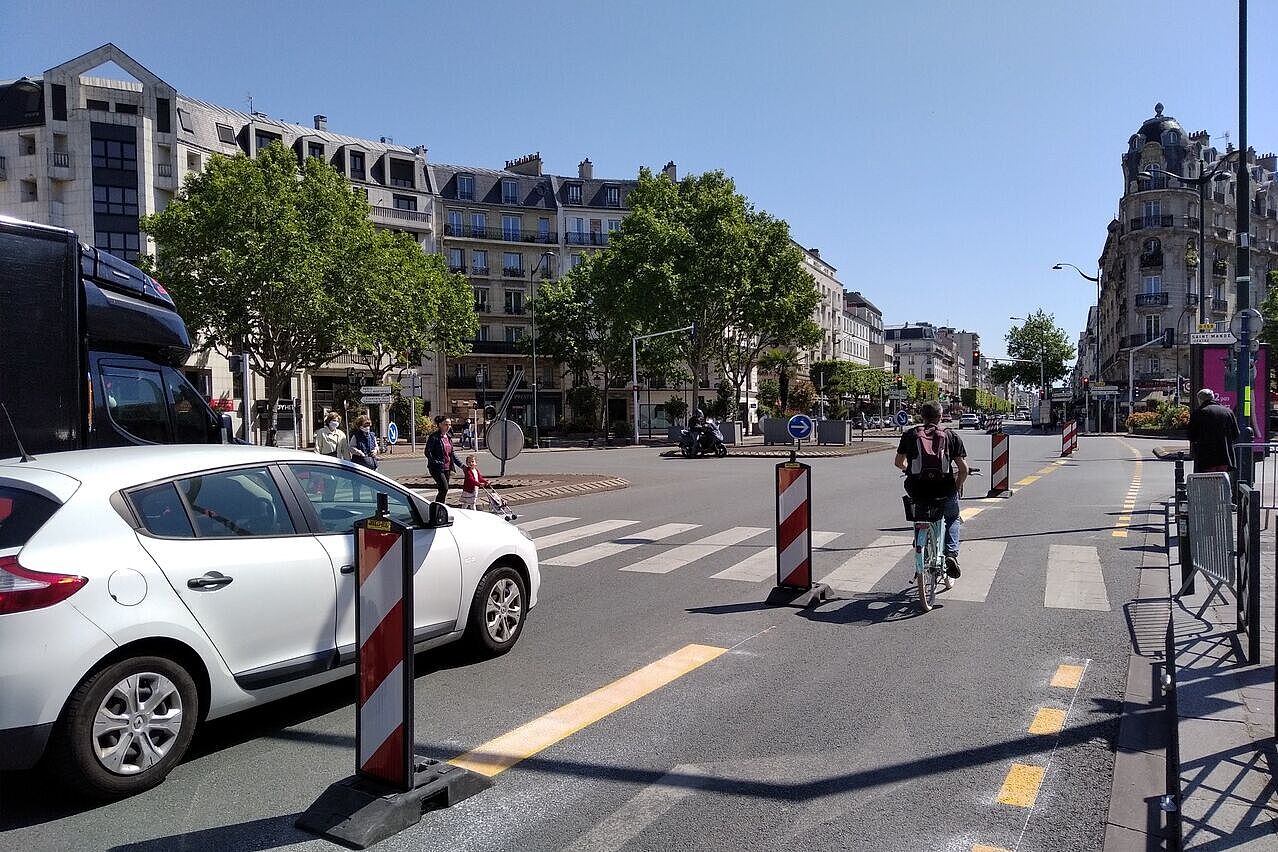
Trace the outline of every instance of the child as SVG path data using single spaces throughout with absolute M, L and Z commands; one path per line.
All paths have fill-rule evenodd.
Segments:
M 487 486 L 488 482 L 480 472 L 477 466 L 477 460 L 475 454 L 469 454 L 465 457 L 464 482 L 462 487 L 461 504 L 462 508 L 476 509 L 477 505 L 478 487 Z

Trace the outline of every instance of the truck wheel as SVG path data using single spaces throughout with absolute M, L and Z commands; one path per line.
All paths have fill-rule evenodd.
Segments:
M 200 713 L 198 693 L 193 678 L 181 665 L 164 657 L 142 656 L 119 661 L 87 676 L 68 699 L 50 749 L 49 764 L 55 776 L 76 791 L 95 799 L 114 799 L 133 795 L 160 784 L 188 749 Z

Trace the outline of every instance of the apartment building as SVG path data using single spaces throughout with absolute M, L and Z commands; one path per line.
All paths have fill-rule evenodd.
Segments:
M 981 351 L 981 341 L 978 333 L 964 330 L 955 331 L 951 330 L 958 354 L 966 368 L 965 380 L 961 387 L 966 387 L 989 391 L 991 387 L 988 373 L 989 363 Z
M 1249 197 L 1238 199 L 1233 145 L 1218 149 L 1207 131 L 1188 132 L 1159 105 L 1130 138 L 1121 160 L 1123 187 L 1116 217 L 1109 224 L 1100 262 L 1102 285 L 1097 321 L 1102 380 L 1125 387 L 1132 357 L 1136 400 L 1170 389 L 1178 376 L 1189 374 L 1188 334 L 1199 325 L 1199 273 L 1201 264 L 1207 290 L 1207 321 L 1222 327 L 1236 311 L 1236 204 L 1250 206 L 1252 305 L 1263 301 L 1268 272 L 1278 268 L 1278 190 L 1274 178 L 1278 157 L 1271 153 L 1258 156 L 1250 147 L 1245 154 L 1249 180 Z M 1171 350 L 1156 347 L 1135 351 L 1136 347 L 1159 339 L 1167 329 L 1174 330 L 1176 344 Z M 1204 205 L 1198 187 L 1184 181 L 1209 177 Z M 1218 167 L 1221 180 L 1209 178 Z
M 822 329 L 822 340 L 815 346 L 798 352 L 800 363 L 799 371 L 801 376 L 806 377 L 811 363 L 841 359 L 844 319 L 844 289 L 837 277 L 837 268 L 821 258 L 819 249 L 806 248 L 795 242 L 796 246 L 802 250 L 804 268 L 813 278 L 815 287 L 820 295 L 820 300 L 814 308 L 811 319 Z
M 843 332 L 840 338 L 840 346 L 839 359 L 851 361 L 859 365 L 884 367 L 881 357 L 878 363 L 872 362 L 872 354 L 877 346 L 882 353 L 883 341 L 883 327 L 881 311 L 858 291 L 844 292 L 843 303 Z
M 937 382 L 941 394 L 948 396 L 957 396 L 966 378 L 965 364 L 958 352 L 953 329 L 936 327 L 928 322 L 889 327 L 884 330 L 885 344 L 893 353 L 893 372 L 911 375 L 921 380 Z

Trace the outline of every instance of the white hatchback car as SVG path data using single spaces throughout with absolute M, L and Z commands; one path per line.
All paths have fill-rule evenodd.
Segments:
M 356 584 L 353 521 L 374 514 L 377 492 L 387 493 L 390 516 L 414 528 L 414 635 L 417 651 L 464 638 L 484 654 L 501 654 L 514 645 L 538 596 L 540 577 L 535 546 L 519 529 L 493 515 L 463 510 L 450 512 L 363 468 L 307 453 L 246 446 L 148 446 L 51 453 L 28 462 L 0 461 L 0 770 L 26 768 L 43 758 L 55 774 L 83 792 L 101 798 L 130 795 L 159 783 L 182 757 L 198 724 L 350 675 L 354 665 Z

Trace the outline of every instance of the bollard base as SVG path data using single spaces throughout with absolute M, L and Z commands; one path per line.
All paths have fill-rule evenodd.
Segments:
M 1009 489 L 1002 490 L 992 489 L 988 491 L 986 497 L 991 498 L 995 497 L 1008 498 L 1012 496 L 1015 490 L 1009 488 Z
M 803 608 L 829 600 L 831 596 L 831 589 L 826 583 L 816 583 L 808 590 L 776 586 L 769 594 L 765 602 L 769 606 L 788 606 Z
M 414 789 L 404 792 L 395 791 L 357 776 L 352 776 L 331 785 L 296 821 L 296 827 L 337 843 L 356 849 L 365 849 L 418 823 L 426 812 L 451 806 L 492 786 L 488 778 L 462 768 L 417 756 L 415 760 Z

